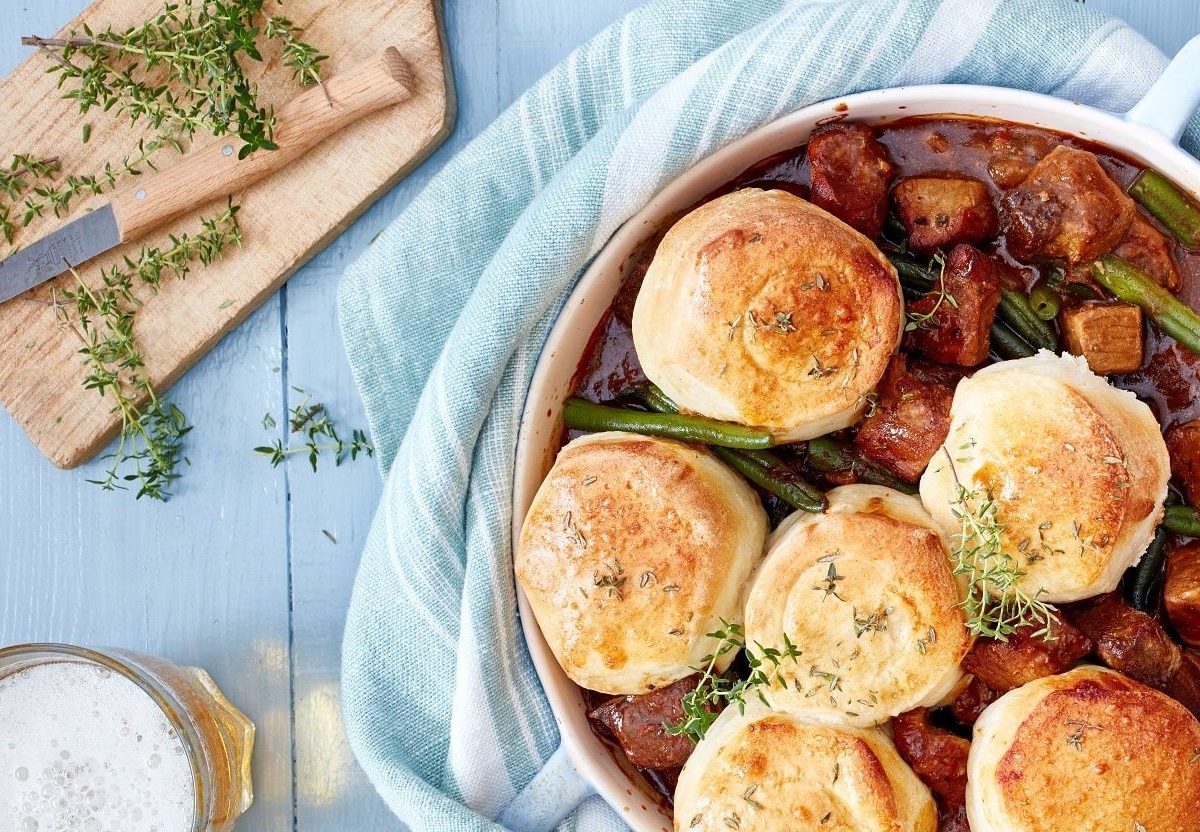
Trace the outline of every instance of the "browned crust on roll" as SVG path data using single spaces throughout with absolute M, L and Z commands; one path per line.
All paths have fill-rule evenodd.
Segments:
M 713 646 L 706 634 L 719 627 L 721 618 L 740 622 L 742 585 L 761 556 L 767 525 L 763 508 L 748 485 L 705 450 L 677 442 L 612 431 L 585 436 L 565 446 L 538 492 L 522 527 L 514 568 L 549 645 L 567 674 L 581 686 L 608 693 L 643 693 L 689 675 Z
M 744 189 L 708 202 L 681 219 L 664 237 L 646 276 L 634 313 L 634 337 L 646 374 L 684 408 L 713 417 L 765 427 L 794 440 L 806 425 L 843 414 L 841 423 L 820 427 L 820 434 L 850 423 L 880 378 L 898 344 L 903 311 L 895 272 L 873 243 L 818 207 L 785 192 Z
M 1200 824 L 1200 724 L 1182 705 L 1160 693 L 1116 673 L 1088 675 L 1044 697 L 1020 725 L 1015 740 L 997 764 L 994 777 L 1016 830 L 1077 831 L 1136 829 L 1135 824 L 1156 832 L 1194 832 Z

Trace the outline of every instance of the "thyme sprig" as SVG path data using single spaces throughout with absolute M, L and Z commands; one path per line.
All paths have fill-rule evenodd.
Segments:
M 300 39 L 301 29 L 284 16 L 275 15 L 268 18 L 264 27 L 264 33 L 267 38 L 280 41 L 283 64 L 293 70 L 293 79 L 302 86 L 309 86 L 320 83 L 320 64 L 328 58 L 311 45 Z
M 290 441 L 285 445 L 283 438 L 278 438 L 271 444 L 254 448 L 254 453 L 267 457 L 273 467 L 277 467 L 293 455 L 305 453 L 313 471 L 317 472 L 319 460 L 323 454 L 332 456 L 335 466 L 339 466 L 347 459 L 356 460 L 360 454 L 373 457 L 374 447 L 363 430 L 353 429 L 348 439 L 343 438 L 324 404 L 313 400 L 312 394 L 299 387 L 292 387 L 293 391 L 303 396 L 303 400 L 289 411 L 288 427 L 290 435 L 298 435 L 303 440 L 293 445 Z
M 241 231 L 236 218 L 238 207 L 230 203 L 222 214 L 202 221 L 200 230 L 191 235 L 172 235 L 165 247 L 143 247 L 136 258 L 125 258 L 122 262 L 100 272 L 99 285 L 90 286 L 75 269 L 69 269 L 76 282 L 71 287 L 55 290 L 52 301 L 56 317 L 64 328 L 74 333 L 83 345 L 78 349 L 87 370 L 83 386 L 113 400 L 113 411 L 120 415 L 120 430 L 116 449 L 104 457 L 108 462 L 104 477 L 88 481 L 110 491 L 136 488 L 136 496 L 166 501 L 177 478 L 179 463 L 184 460 L 183 439 L 192 430 L 179 406 L 158 396 L 145 372 L 145 357 L 134 335 L 135 316 L 144 301 L 140 291 L 156 292 L 166 278 L 184 279 L 196 262 L 206 265 L 217 259 L 229 246 L 241 244 Z
M 126 155 L 114 162 L 106 162 L 100 171 L 90 174 L 69 174 L 59 183 L 35 187 L 25 198 L 21 206 L 20 226 L 26 228 L 35 218 L 43 216 L 48 209 L 57 217 L 63 216 L 78 197 L 83 196 L 98 195 L 110 190 L 125 176 L 139 176 L 147 170 L 156 169 L 151 157 L 166 146 L 182 153 L 182 144 L 172 136 L 164 135 L 148 141 L 139 141 L 137 151 Z
M 1002 540 L 1003 527 L 997 519 L 997 505 L 992 493 L 977 488 L 969 489 L 960 480 L 949 452 L 943 449 L 955 483 L 955 495 L 951 503 L 951 512 L 960 522 L 960 531 L 954 535 L 951 556 L 954 574 L 966 576 L 966 596 L 960 603 L 966 614 L 966 626 L 972 635 L 990 637 L 1004 641 L 1020 628 L 1035 627 L 1033 637 L 1053 638 L 1053 627 L 1057 620 L 1055 607 L 1041 600 L 1042 589 L 1031 595 L 1020 588 L 1020 581 L 1026 573 L 1019 568 L 1016 560 L 1003 549 Z
M 0 191 L 10 199 L 17 199 L 35 180 L 49 178 L 60 170 L 61 165 L 57 158 L 41 158 L 28 154 L 14 154 L 7 166 L 0 170 Z
M 747 695 L 754 694 L 765 705 L 770 706 L 762 689 L 773 685 L 788 686 L 780 670 L 785 661 L 796 663 L 802 653 L 784 633 L 782 650 L 756 644 L 757 652 L 746 646 L 743 626 L 722 619 L 720 628 L 706 635 L 717 642 L 716 648 L 702 660 L 702 667 L 691 668 L 702 675 L 696 687 L 683 696 L 681 703 L 684 715 L 679 723 L 664 726 L 667 733 L 676 736 L 687 736 L 697 742 L 703 738 L 723 707 L 734 705 L 743 713 Z M 743 650 L 750 672 L 744 679 L 733 678 L 716 670 L 717 664 L 722 657 L 735 650 Z
M 0 201 L 0 233 L 9 244 L 13 241 L 18 223 L 13 218 L 13 207 L 12 202 L 18 199 L 32 187 L 34 182 L 51 178 L 60 168 L 60 162 L 55 158 L 44 159 L 28 154 L 14 154 L 6 168 L 0 168 L 0 196 L 8 200 L 10 204 Z
M 66 87 L 63 97 L 74 101 L 83 115 L 94 108 L 123 115 L 133 124 L 146 123 L 156 132 L 189 138 L 200 130 L 215 135 L 235 134 L 245 143 L 240 152 L 241 159 L 258 149 L 273 149 L 274 113 L 258 102 L 258 88 L 247 77 L 244 62 L 262 62 L 261 45 L 272 40 L 280 42 L 284 62 L 302 83 L 317 83 L 320 64 L 326 57 L 300 39 L 298 28 L 281 15 L 262 20 L 264 0 L 185 0 L 167 3 L 155 17 L 129 29 L 96 31 L 86 25 L 62 38 L 24 37 L 21 43 L 39 47 L 53 58 L 47 71 L 58 74 L 60 87 Z
M 906 313 L 905 333 L 930 327 L 939 310 L 943 304 L 947 304 L 953 309 L 958 309 L 958 303 L 955 297 L 947 291 L 945 284 L 945 274 L 946 262 L 943 254 L 939 253 L 930 259 L 929 269 L 938 269 L 938 275 L 935 285 L 937 296 L 935 303 L 927 313 Z

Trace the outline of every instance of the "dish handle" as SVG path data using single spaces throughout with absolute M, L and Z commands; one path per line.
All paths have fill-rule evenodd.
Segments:
M 560 745 L 533 779 L 513 800 L 497 818 L 497 822 L 513 832 L 550 832 L 585 799 L 594 793 L 593 787 L 584 780 L 571 761 L 565 747 Z
M 1163 134 L 1173 142 L 1178 143 L 1185 126 L 1200 105 L 1200 35 L 1196 35 L 1183 46 L 1143 97 L 1124 117 L 1129 121 L 1149 127 Z

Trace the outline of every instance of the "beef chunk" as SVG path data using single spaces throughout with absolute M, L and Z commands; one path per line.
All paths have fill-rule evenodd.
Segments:
M 876 391 L 878 399 L 874 412 L 864 420 L 855 439 L 856 449 L 863 455 L 879 463 L 909 482 L 916 482 L 947 435 L 950 423 L 950 407 L 959 374 L 948 368 L 939 367 L 916 360 L 909 361 L 904 354 L 898 354 L 892 360 Z
M 873 129 L 861 123 L 838 123 L 819 128 L 810 137 L 807 153 L 810 169 L 811 201 L 872 239 L 879 237 L 886 214 L 888 190 L 894 171 L 885 147 L 877 141 Z
M 921 708 L 894 717 L 892 723 L 893 733 L 897 751 L 934 795 L 939 809 L 939 830 L 966 829 L 965 825 L 952 826 L 964 817 L 967 760 L 970 744 L 967 740 L 947 730 L 933 726 L 929 721 L 929 710 Z
M 1063 619 L 1052 628 L 1052 641 L 1035 634 L 1036 628 L 1025 627 L 1010 635 L 1007 642 L 985 637 L 978 639 L 963 660 L 961 667 L 994 691 L 1006 692 L 1036 679 L 1064 672 L 1072 667 L 1092 650 L 1092 644 L 1084 634 Z
M 1200 646 L 1200 542 L 1192 542 L 1173 551 L 1168 558 L 1163 595 L 1163 600 L 1169 620 L 1183 642 L 1193 647 Z
M 1142 683 L 1162 689 L 1178 672 L 1182 658 L 1181 649 L 1152 617 L 1127 605 L 1117 593 L 1110 593 L 1073 605 L 1065 612 L 1073 624 L 1095 643 L 1097 654 L 1105 664 Z
M 906 228 L 909 247 L 914 251 L 928 253 L 958 243 L 972 243 L 984 241 L 996 236 L 998 229 L 997 214 L 987 187 L 984 183 L 974 179 L 929 176 L 908 178 L 900 182 L 892 192 L 900 218 Z
M 1200 717 L 1200 652 L 1184 649 L 1180 668 L 1168 683 L 1165 692 L 1174 699 L 1182 704 L 1195 715 Z
M 1141 367 L 1144 357 L 1142 313 L 1138 307 L 1121 302 L 1088 302 L 1061 312 L 1061 320 L 1066 348 L 1070 353 L 1085 357 L 1092 372 L 1103 375 L 1135 372 Z
M 1001 296 L 1000 272 L 993 259 L 969 245 L 959 243 L 949 254 L 941 274 L 941 287 L 909 305 L 909 330 L 906 336 L 906 346 L 935 362 L 967 367 L 977 366 L 987 358 L 990 346 L 990 331 Z
M 965 728 L 971 728 L 979 717 L 988 706 L 1001 696 L 1000 692 L 993 690 L 977 677 L 973 677 L 966 687 L 959 694 L 950 706 L 951 711 L 956 721 Z
M 1173 475 L 1182 486 L 1189 503 L 1194 506 L 1200 506 L 1200 418 L 1171 428 L 1166 436 Z
M 1172 292 L 1178 291 L 1181 284 L 1179 274 L 1171 255 L 1171 244 L 1165 235 L 1160 232 L 1136 210 L 1128 230 L 1113 252 L 1117 256 L 1143 269 L 1161 285 Z
M 663 726 L 679 723 L 683 718 L 682 697 L 696 687 L 699 675 L 693 675 L 650 693 L 616 697 L 594 709 L 590 715 L 622 748 L 631 763 L 640 768 L 665 769 L 681 765 L 691 754 L 695 744 L 689 737 L 669 735 Z
M 1092 153 L 1060 145 L 1039 162 L 1022 184 L 1007 194 L 1002 201 L 1002 224 L 1010 252 L 1018 259 L 1028 261 L 1040 258 L 1061 258 L 1072 264 L 1090 261 L 1111 250 L 1125 235 L 1136 212 L 1133 202 L 1107 174 Z

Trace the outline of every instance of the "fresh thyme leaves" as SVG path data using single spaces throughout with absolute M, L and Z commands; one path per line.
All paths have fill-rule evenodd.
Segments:
M 997 520 L 997 505 L 992 495 L 978 488 L 968 489 L 960 480 L 949 452 L 943 449 L 956 486 L 950 512 L 960 521 L 960 531 L 955 534 L 951 557 L 954 574 L 966 576 L 966 596 L 960 604 L 966 614 L 966 625 L 971 634 L 1004 640 L 1022 627 L 1033 627 L 1035 636 L 1053 639 L 1052 629 L 1056 619 L 1055 608 L 1040 599 L 1041 590 L 1031 596 L 1018 586 L 1025 574 L 1002 546 L 1003 527 Z
M 929 327 L 943 304 L 947 303 L 952 308 L 956 309 L 958 305 L 955 297 L 946 290 L 944 278 L 946 264 L 944 258 L 941 254 L 937 254 L 930 260 L 930 269 L 937 268 L 938 274 L 936 284 L 937 298 L 932 308 L 927 313 L 907 314 L 907 320 L 904 331 L 909 332 Z
M 722 707 L 735 703 L 741 712 L 745 706 L 745 697 L 753 692 L 764 704 L 768 704 L 762 689 L 775 684 L 787 686 L 780 669 L 786 661 L 795 664 L 802 653 L 784 633 L 782 649 L 757 645 L 757 652 L 746 647 L 743 626 L 721 619 L 721 628 L 706 635 L 718 643 L 713 652 L 702 660 L 702 667 L 692 668 L 702 675 L 696 687 L 682 698 L 683 719 L 679 723 L 665 726 L 667 733 L 676 736 L 687 736 L 696 741 L 702 739 Z M 716 666 L 722 657 L 735 650 L 743 650 L 751 673 L 744 679 L 733 679 L 716 670 Z
M 356 460 L 360 454 L 373 457 L 374 447 L 362 430 L 353 429 L 349 438 L 343 438 L 324 404 L 313 401 L 312 393 L 298 387 L 292 387 L 293 391 L 303 396 L 303 400 L 289 411 L 288 427 L 290 435 L 297 435 L 303 440 L 293 445 L 290 441 L 285 446 L 283 438 L 277 438 L 272 445 L 255 447 L 255 453 L 268 457 L 273 467 L 277 467 L 292 455 L 305 453 L 313 471 L 317 472 L 319 459 L 325 454 L 331 455 L 335 466 L 339 466 L 347 459 Z
M 27 154 L 15 154 L 4 168 L 0 169 L 0 191 L 10 199 L 16 199 L 29 188 L 34 181 L 49 178 L 59 171 L 61 163 L 55 158 L 43 159 Z
M 302 86 L 309 86 L 320 83 L 319 65 L 328 58 L 313 47 L 300 39 L 301 30 L 285 17 L 277 15 L 268 18 L 263 29 L 265 36 L 269 39 L 279 40 L 281 46 L 283 64 L 293 70 L 293 79 Z
M 106 490 L 137 488 L 136 496 L 166 501 L 183 457 L 183 438 L 191 429 L 179 407 L 157 396 L 145 371 L 145 360 L 134 334 L 135 314 L 143 302 L 138 289 L 156 291 L 164 279 L 186 277 L 196 261 L 206 265 L 218 258 L 229 246 L 241 243 L 241 232 L 236 219 L 237 207 L 231 204 L 217 217 L 203 220 L 197 233 L 170 237 L 167 247 L 144 247 L 137 256 L 100 271 L 100 285 L 92 287 L 72 268 L 75 285 L 54 291 L 53 307 L 61 326 L 75 334 L 83 344 L 79 351 L 87 368 L 84 387 L 112 399 L 121 421 L 117 449 L 104 458 L 109 461 L 104 478 L 90 481 Z
M 62 97 L 75 101 L 82 115 L 94 108 L 124 114 L 133 124 L 146 123 L 157 132 L 191 138 L 198 130 L 218 135 L 236 133 L 245 143 L 239 155 L 243 158 L 258 149 L 273 149 L 274 115 L 258 102 L 258 90 L 245 73 L 245 61 L 262 62 L 261 48 L 267 41 L 278 41 L 284 62 L 302 84 L 317 83 L 320 64 L 326 57 L 299 38 L 299 30 L 282 15 L 261 20 L 266 0 L 184 0 L 166 4 L 155 17 L 129 29 L 94 31 L 88 25 L 61 38 L 25 37 L 21 43 L 41 48 L 53 58 L 47 71 L 58 74 L 60 86 L 68 88 Z
M 65 215 L 71 205 L 78 197 L 100 194 L 112 189 L 123 176 L 137 176 L 154 167 L 151 157 L 162 148 L 169 147 L 179 152 L 183 150 L 179 142 L 168 136 L 161 136 L 152 140 L 139 142 L 137 152 L 128 154 L 115 162 L 107 162 L 99 172 L 92 174 L 68 174 L 61 183 L 35 187 L 22 203 L 20 221 L 22 227 L 28 226 L 35 218 L 43 216 L 48 209 L 55 217 Z
M 45 159 L 26 154 L 15 154 L 6 167 L 0 169 L 0 195 L 11 202 L 17 200 L 39 181 L 50 179 L 60 170 L 60 162 L 56 159 Z M 0 233 L 6 242 L 12 243 L 18 224 L 25 225 L 19 218 L 14 219 L 14 205 L 0 202 Z

